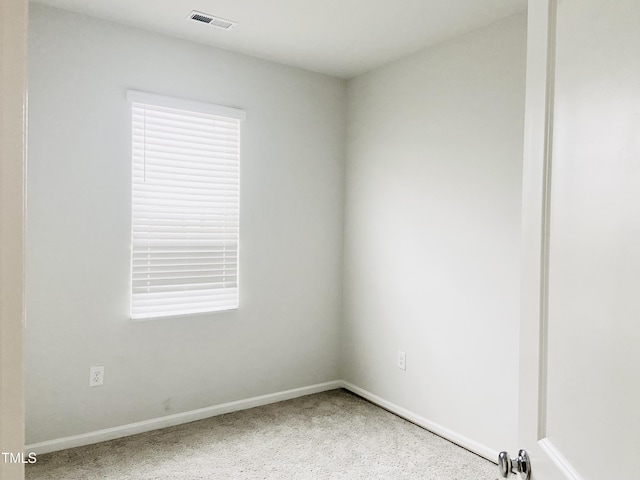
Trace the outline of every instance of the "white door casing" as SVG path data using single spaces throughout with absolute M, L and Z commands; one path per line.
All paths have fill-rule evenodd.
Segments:
M 0 452 L 18 454 L 22 453 L 24 445 L 24 412 L 22 388 L 23 384 L 23 329 L 24 307 L 23 299 L 24 269 L 23 255 L 25 131 L 27 30 L 27 11 L 28 5 L 26 0 L 1 0 L 0 5 L 0 320 Z M 0 458 L 0 479 L 5 480 L 18 480 L 24 477 L 23 463 L 9 462 L 4 454 Z
M 630 480 L 638 477 L 634 461 L 640 451 L 640 338 L 640 123 L 640 3 L 636 0 L 530 0 L 529 7 L 523 203 L 523 246 L 520 348 L 520 443 L 530 454 L 534 480 L 578 479 L 595 480 L 606 478 Z

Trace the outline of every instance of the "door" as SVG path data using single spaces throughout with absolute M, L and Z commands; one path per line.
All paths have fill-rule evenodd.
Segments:
M 522 307 L 520 341 L 520 443 L 529 452 L 533 480 L 602 479 L 632 480 L 640 478 L 637 462 L 640 457 L 640 0 L 529 0 L 529 16 L 524 178 Z

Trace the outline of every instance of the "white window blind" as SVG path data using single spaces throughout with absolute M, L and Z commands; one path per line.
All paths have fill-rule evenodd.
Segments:
M 244 118 L 244 112 L 238 109 L 182 100 L 129 90 L 128 98 L 132 103 L 133 176 L 132 215 L 132 273 L 131 318 L 138 319 L 183 315 L 234 309 L 238 307 L 239 180 L 240 120 Z

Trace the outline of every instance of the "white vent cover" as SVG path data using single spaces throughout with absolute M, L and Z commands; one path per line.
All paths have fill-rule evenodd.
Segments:
M 212 26 L 226 30 L 230 30 L 236 26 L 237 22 L 217 17 L 201 12 L 193 10 L 189 15 L 188 18 L 194 21 L 203 23 L 208 24 Z

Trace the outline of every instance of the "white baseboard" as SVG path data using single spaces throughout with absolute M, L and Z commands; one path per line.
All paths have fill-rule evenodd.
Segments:
M 552 461 L 565 476 L 567 479 L 574 480 L 584 480 L 582 476 L 578 472 L 549 439 L 546 438 L 538 442 L 541 448 L 549 457 Z
M 31 453 L 42 454 L 106 441 L 199 420 L 215 416 L 265 405 L 338 388 L 344 388 L 393 413 L 452 442 L 495 463 L 498 456 L 498 452 L 438 424 L 416 414 L 346 381 L 337 380 L 328 382 L 250 398 L 203 408 L 91 432 L 30 444 L 25 447 L 25 453 Z
M 497 463 L 498 452 L 465 436 L 451 430 L 416 414 L 346 381 L 342 381 L 342 387 L 391 412 L 456 444 L 494 463 Z
M 250 398 L 156 418 L 82 434 L 55 439 L 36 443 L 25 446 L 25 453 L 31 453 L 42 454 L 101 442 L 186 423 L 224 414 L 256 407 L 343 387 L 343 381 L 333 381 Z

